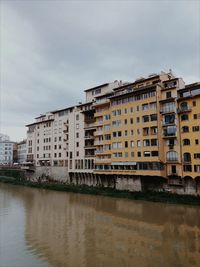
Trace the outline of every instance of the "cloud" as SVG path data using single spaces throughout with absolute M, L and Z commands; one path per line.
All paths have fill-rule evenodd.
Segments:
M 24 124 L 32 122 L 34 117 L 43 112 L 70 106 L 84 99 L 83 90 L 92 86 L 118 79 L 121 80 L 132 81 L 138 77 L 147 75 L 153 72 L 158 72 L 172 68 L 177 75 L 183 77 L 187 83 L 198 81 L 200 77 L 200 1 L 94 1 L 1 1 L 1 103 L 1 120 L 0 131 L 4 131 L 14 139 L 24 138 Z

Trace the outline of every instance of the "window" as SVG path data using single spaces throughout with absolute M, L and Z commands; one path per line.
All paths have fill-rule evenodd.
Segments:
M 76 151 L 76 156 L 79 157 L 79 151 Z
M 194 153 L 194 159 L 200 159 L 200 153 Z
M 199 126 L 193 126 L 192 129 L 193 132 L 199 131 Z
M 141 141 L 139 140 L 137 140 L 137 147 L 140 147 L 141 145 Z
M 151 152 L 149 151 L 144 151 L 144 157 L 150 157 L 151 156 Z
M 140 121 L 140 117 L 137 117 L 136 120 L 137 123 L 141 122 Z
M 150 116 L 150 120 L 153 121 L 157 121 L 157 114 L 151 114 Z
M 151 127 L 151 133 L 152 135 L 156 135 L 158 131 L 158 128 L 156 127 Z
M 200 113 L 196 114 L 193 114 L 193 118 L 196 119 L 200 119 Z
M 146 115 L 142 117 L 142 121 L 145 122 L 149 122 L 149 117 L 150 116 Z
M 167 92 L 166 93 L 166 98 L 171 98 L 172 96 L 171 91 Z
M 127 114 L 127 108 L 124 109 L 124 114 Z
M 175 103 L 174 102 L 170 102 L 168 103 L 164 103 L 163 106 L 162 111 L 165 112 L 174 112 L 175 110 Z
M 137 152 L 137 156 L 140 157 L 141 157 L 141 152 Z
M 142 106 L 142 110 L 144 110 L 144 111 L 149 109 L 149 105 L 147 104 L 143 104 Z
M 182 128 L 182 132 L 189 132 L 189 127 L 187 126 L 183 126 Z
M 144 141 L 143 139 L 143 146 L 150 146 L 150 140 L 149 139 L 145 139 Z
M 183 145 L 186 145 L 184 146 L 189 145 L 190 145 L 190 140 L 188 139 L 183 139 Z
M 167 152 L 167 160 L 170 161 L 177 161 L 178 159 L 178 153 L 175 151 L 171 151 Z
M 190 165 L 183 165 L 184 172 L 192 172 L 192 166 Z
M 61 153 L 59 153 L 59 157 L 61 157 Z
M 76 138 L 79 138 L 79 133 L 76 133 Z
M 125 126 L 127 123 L 127 119 L 125 119 L 124 122 Z
M 195 139 L 195 144 L 198 145 L 199 144 L 199 140 L 197 139 Z
M 196 105 L 196 101 L 191 102 L 193 103 L 193 107 L 197 106 Z
M 165 112 L 174 112 L 175 110 L 175 103 L 173 102 L 168 102 L 170 103 L 165 103 L 164 102 L 162 111 Z
M 176 134 L 176 130 L 177 130 L 176 126 L 169 126 L 165 128 L 164 131 L 164 136 L 174 136 Z
M 194 170 L 195 172 L 199 172 L 200 174 L 200 165 L 194 165 Z
M 134 147 L 134 141 L 130 141 L 130 146 L 133 147 Z
M 130 124 L 133 124 L 133 118 L 130 118 Z
M 137 106 L 136 109 L 136 111 L 139 111 L 139 106 Z
M 151 139 L 151 146 L 157 146 L 158 144 L 158 139 Z
M 79 142 L 76 142 L 76 147 L 79 147 Z
M 172 165 L 171 168 L 171 170 L 172 174 L 176 174 L 176 165 Z
M 124 136 L 127 136 L 128 135 L 128 131 L 126 130 L 125 129 Z
M 125 141 L 125 148 L 128 148 L 128 141 Z
M 131 152 L 131 157 L 134 157 L 134 152 Z
M 128 156 L 128 152 L 125 152 L 125 158 L 129 157 Z
M 54 153 L 54 157 L 56 158 L 57 157 L 57 153 Z
M 157 151 L 152 151 L 151 154 L 152 157 L 157 156 L 159 156 L 159 152 Z
M 175 114 L 167 114 L 169 115 L 165 115 L 164 119 L 164 123 L 165 125 L 169 124 L 173 124 L 175 121 Z
M 145 127 L 144 129 L 143 127 L 143 136 L 148 136 L 149 134 L 149 127 Z
M 188 110 L 188 106 L 187 102 L 182 102 L 180 106 L 182 111 L 187 111 Z
M 79 120 L 79 114 L 76 115 L 76 120 Z
M 190 162 L 191 160 L 191 154 L 187 152 L 183 154 L 183 160 L 186 162 Z
M 133 110 L 133 107 L 130 107 L 130 111 L 132 114 Z
M 181 121 L 184 121 L 189 119 L 189 118 L 187 114 L 183 114 L 182 116 L 181 114 Z

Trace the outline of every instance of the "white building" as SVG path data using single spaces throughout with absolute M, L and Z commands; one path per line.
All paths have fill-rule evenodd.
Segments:
M 77 173 L 93 172 L 95 155 L 94 132 L 96 128 L 94 114 L 94 109 L 93 104 L 98 101 L 98 97 L 112 93 L 113 89 L 121 85 L 121 82 L 115 81 L 116 82 L 104 84 L 85 90 L 86 96 L 86 103 L 59 110 L 48 112 L 37 117 L 33 123 L 26 125 L 28 127 L 27 136 L 27 162 L 31 162 L 37 167 L 44 166 L 67 167 L 69 173 L 73 174 Z
M 12 165 L 13 161 L 13 145 L 14 143 L 10 141 L 10 139 L 8 135 L 0 134 L 0 165 Z
M 19 164 L 25 163 L 27 159 L 27 147 L 26 140 L 24 140 L 18 143 L 17 144 L 17 160 Z

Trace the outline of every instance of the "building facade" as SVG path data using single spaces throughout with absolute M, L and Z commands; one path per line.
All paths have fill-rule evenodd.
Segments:
M 182 185 L 181 178 L 188 177 L 188 179 L 199 179 L 200 173 L 200 83 L 185 85 L 183 79 L 175 77 L 171 71 L 168 73 L 152 74 L 145 78 L 140 78 L 131 83 L 124 83 L 117 81 L 100 85 L 86 90 L 86 102 L 73 107 L 47 113 L 36 118 L 36 122 L 28 125 L 27 140 L 27 160 L 32 162 L 36 166 L 66 166 L 68 171 L 71 182 L 83 184 L 89 176 L 92 180 L 91 184 L 98 184 L 98 179 L 107 179 L 107 183 L 125 178 L 129 184 L 130 180 L 147 178 L 150 183 L 158 178 L 164 179 L 169 184 L 176 186 Z M 117 188 L 124 189 L 119 182 Z M 138 190 L 142 190 L 139 185 Z
M 24 140 L 18 143 L 17 144 L 17 161 L 19 164 L 23 164 L 26 163 L 27 159 L 27 145 L 26 140 Z
M 0 134 L 0 165 L 12 165 L 13 163 L 13 150 L 14 142 L 11 142 L 9 137 L 8 135 Z

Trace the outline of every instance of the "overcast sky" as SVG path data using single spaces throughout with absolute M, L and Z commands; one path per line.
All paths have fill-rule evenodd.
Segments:
M 200 81 L 200 1 L 147 1 L 50 1 L 46 0 L 30 1 L 4 1 L 0 1 L 0 74 L 1 74 L 0 132 L 8 134 L 13 141 L 18 141 L 26 137 L 26 124 L 33 122 L 35 117 L 47 111 L 58 109 L 73 105 L 84 100 L 83 90 L 99 84 L 116 80 L 134 81 L 138 77 L 171 69 L 178 76 L 183 77 L 186 83 Z

